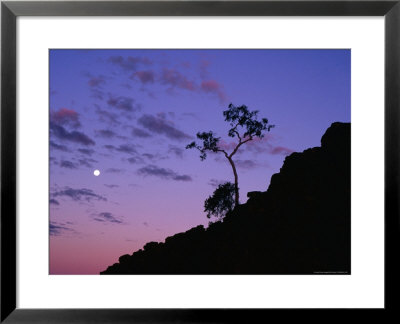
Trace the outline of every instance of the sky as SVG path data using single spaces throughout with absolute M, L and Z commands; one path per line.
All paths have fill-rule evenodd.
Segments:
M 255 140 L 243 145 L 235 156 L 235 162 L 238 170 L 241 204 L 247 201 L 247 191 L 267 191 L 271 176 L 278 172 L 286 155 L 320 145 L 320 138 L 333 122 L 350 122 L 351 50 L 152 50 L 56 50 L 49 51 L 50 184 L 49 193 L 50 274 L 97 274 L 119 260 L 119 256 L 132 253 L 151 241 L 163 242 L 167 237 L 201 224 L 207 227 L 209 222 L 204 211 L 204 201 L 220 183 L 234 180 L 231 167 L 223 155 L 210 153 L 205 161 L 200 160 L 198 151 L 184 148 L 195 139 L 197 132 L 212 131 L 220 138 L 220 146 L 230 152 L 236 141 L 227 135 L 229 124 L 224 121 L 223 113 L 231 102 L 234 106 L 246 105 L 249 110 L 259 110 L 258 118 L 267 118 L 275 127 L 261 140 Z M 100 170 L 100 175 L 94 176 L 94 170 Z

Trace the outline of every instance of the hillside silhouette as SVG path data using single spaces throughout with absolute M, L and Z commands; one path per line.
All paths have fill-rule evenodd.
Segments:
M 226 216 L 223 222 L 216 222 L 205 228 L 201 225 L 167 238 L 164 243 L 151 242 L 131 255 L 122 255 L 119 261 L 100 274 L 310 274 L 317 273 L 350 274 L 350 123 L 333 123 L 321 138 L 321 147 L 310 148 L 300 153 L 293 153 L 286 157 L 279 173 L 273 175 L 267 192 L 248 192 L 248 202 L 238 206 Z

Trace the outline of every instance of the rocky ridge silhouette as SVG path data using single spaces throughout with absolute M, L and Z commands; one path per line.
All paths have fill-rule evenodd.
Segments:
M 205 228 L 201 225 L 166 238 L 164 243 L 151 242 L 131 255 L 122 255 L 119 261 L 100 274 L 336 274 L 350 274 L 350 202 L 351 198 L 350 167 L 350 123 L 333 123 L 321 138 L 321 146 L 308 149 L 300 153 L 293 153 L 286 157 L 279 173 L 273 175 L 267 192 L 249 192 L 247 202 L 237 207 L 224 218 L 223 222 L 216 222 Z

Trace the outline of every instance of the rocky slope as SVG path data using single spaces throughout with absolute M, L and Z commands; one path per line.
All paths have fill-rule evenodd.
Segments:
M 221 222 L 212 224 L 206 229 L 200 226 L 167 238 L 164 243 L 151 242 L 146 244 L 144 248 L 129 255 L 122 255 L 117 263 L 109 267 L 100 274 L 279 274 L 350 273 L 350 123 L 333 123 L 328 129 L 321 139 L 321 147 L 310 148 L 301 153 L 293 153 L 286 158 L 280 172 L 272 176 L 270 186 L 266 192 L 249 192 L 247 203 L 240 205 Z

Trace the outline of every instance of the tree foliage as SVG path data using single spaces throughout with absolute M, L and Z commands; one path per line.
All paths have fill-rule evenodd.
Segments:
M 270 125 L 267 118 L 258 119 L 258 110 L 250 111 L 246 105 L 239 106 L 235 106 L 231 103 L 226 110 L 222 112 L 226 122 L 230 123 L 230 128 L 227 135 L 233 138 L 236 137 L 238 141 L 232 152 L 228 152 L 219 145 L 220 137 L 217 137 L 212 131 L 206 132 L 198 132 L 196 135 L 202 144 L 198 144 L 194 141 L 186 146 L 186 149 L 196 148 L 200 153 L 200 158 L 203 162 L 207 157 L 207 152 L 219 153 L 219 152 L 223 153 L 228 160 L 233 170 L 235 182 L 234 185 L 235 205 L 239 205 L 239 197 L 238 176 L 233 157 L 242 145 L 256 138 L 262 138 L 265 136 L 265 132 L 269 132 L 275 125 Z
M 211 218 L 212 215 L 220 219 L 222 219 L 227 213 L 233 209 L 234 203 L 234 199 L 235 187 L 233 183 L 227 182 L 219 185 L 214 192 L 212 196 L 210 196 L 205 200 L 204 205 L 204 211 L 207 212 L 207 218 Z
M 228 131 L 228 135 L 231 137 L 237 136 L 239 142 L 237 146 L 231 154 L 227 154 L 225 150 L 219 148 L 218 145 L 220 138 L 215 135 L 212 131 L 206 132 L 198 132 L 196 135 L 198 139 L 202 141 L 202 145 L 198 145 L 195 141 L 186 146 L 186 149 L 197 148 L 200 152 L 200 156 L 201 160 L 205 160 L 207 156 L 207 151 L 214 152 L 214 153 L 221 152 L 231 157 L 235 154 L 239 146 L 251 140 L 255 137 L 262 138 L 265 136 L 264 131 L 269 132 L 275 125 L 269 124 L 268 118 L 262 118 L 260 122 L 257 118 L 258 111 L 249 111 L 248 107 L 244 105 L 237 107 L 230 103 L 227 110 L 223 111 L 225 121 L 229 122 L 231 127 Z M 240 133 L 239 128 L 242 128 L 242 136 Z
M 230 123 L 231 128 L 228 132 L 228 134 L 231 138 L 237 136 L 239 140 L 256 137 L 260 138 L 264 137 L 263 131 L 271 131 L 269 130 L 275 126 L 270 124 L 267 118 L 262 118 L 260 122 L 257 119 L 258 111 L 249 111 L 247 106 L 244 105 L 237 107 L 232 104 L 230 104 L 227 111 L 226 109 L 223 113 L 226 121 Z M 242 136 L 239 134 L 238 129 L 239 126 L 245 130 Z
M 197 134 L 197 138 L 201 140 L 202 140 L 203 144 L 202 146 L 196 144 L 198 143 L 194 142 L 193 142 L 186 146 L 186 149 L 197 148 L 200 152 L 200 158 L 202 161 L 206 159 L 207 155 L 206 152 L 209 151 L 214 152 L 223 151 L 218 148 L 218 143 L 220 139 L 219 137 L 215 137 L 214 133 L 211 131 L 207 132 L 198 132 Z

